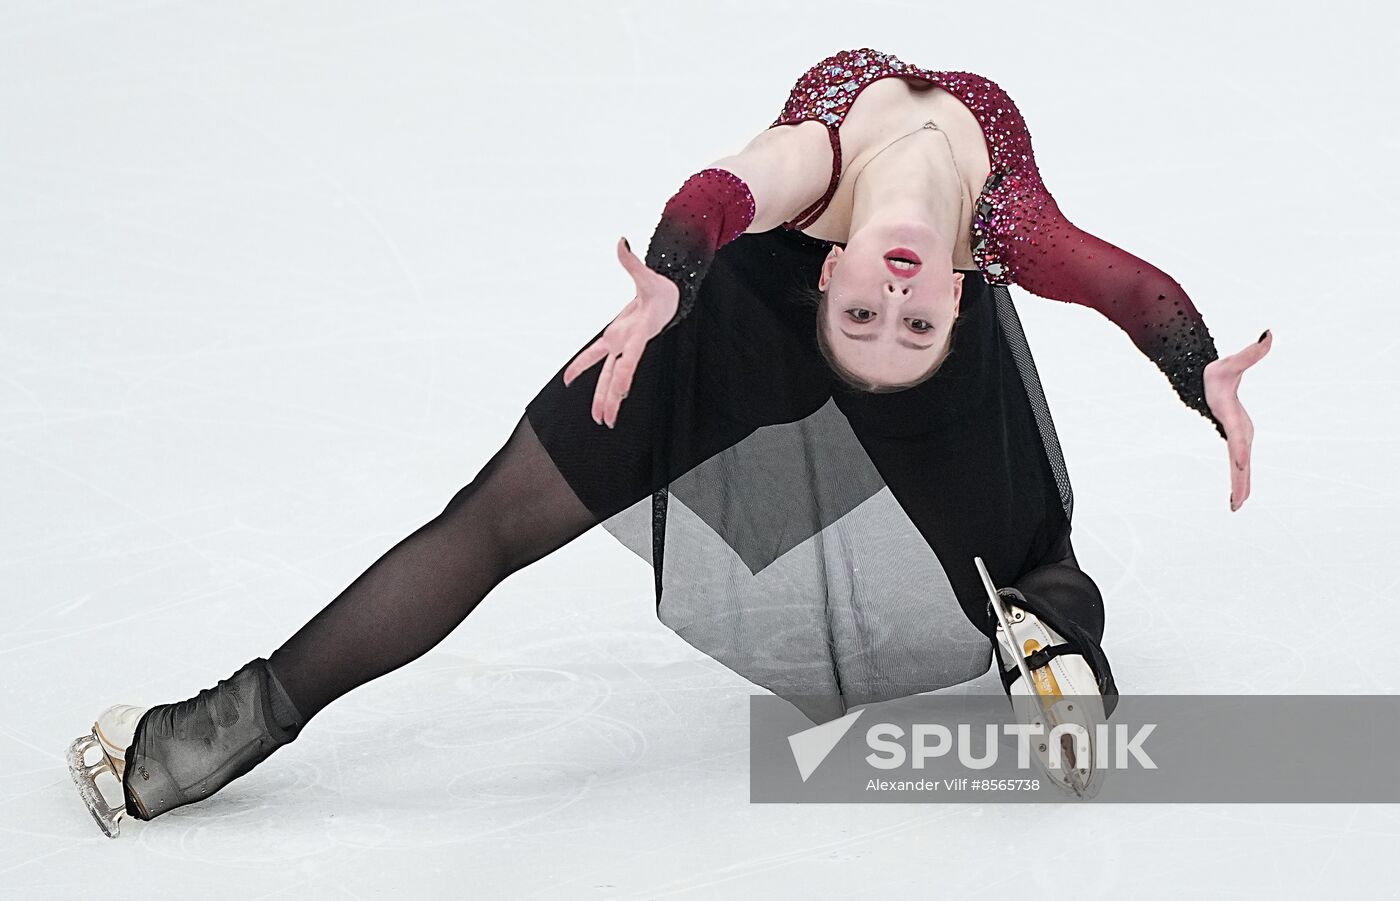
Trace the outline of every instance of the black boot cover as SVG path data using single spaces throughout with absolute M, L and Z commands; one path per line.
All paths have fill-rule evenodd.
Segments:
M 255 767 L 279 747 L 293 740 L 302 725 L 296 710 L 263 658 L 251 661 L 226 680 L 188 700 L 151 708 L 141 717 L 126 753 L 126 768 L 123 783 L 127 814 L 146 821 L 181 806 L 203 800 Z

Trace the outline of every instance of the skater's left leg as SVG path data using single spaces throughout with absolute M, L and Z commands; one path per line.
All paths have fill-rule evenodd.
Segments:
M 1101 647 L 1105 624 L 1103 596 L 1093 579 L 1080 568 L 1071 544 L 1069 522 L 1062 521 L 1059 532 L 1041 562 L 1004 589 L 1006 601 L 1035 616 L 1054 633 L 1056 642 L 1067 644 L 1085 661 L 1092 672 L 1097 690 L 1103 696 L 1106 713 L 1111 713 L 1116 706 L 1118 692 L 1108 660 Z M 1012 659 L 1002 661 L 1005 682 L 1014 679 L 1015 667 Z M 988 617 L 995 629 L 995 621 L 989 605 Z
M 1070 528 L 1066 525 L 1043 562 L 1015 581 L 1012 585 L 1028 597 L 1033 597 L 1042 605 L 1055 611 L 1059 617 L 1075 623 L 1096 642 L 1101 642 L 1105 625 L 1103 597 L 1096 583 L 1080 567 L 1070 542 Z
M 996 622 L 994 646 L 1004 687 L 1021 722 L 1051 735 L 1068 727 L 1081 737 L 1077 741 L 1070 732 L 1059 732 L 1059 741 L 1031 743 L 1043 771 L 1053 784 L 1078 798 L 1097 795 L 1104 772 L 1091 748 L 1101 725 L 1116 707 L 1117 691 L 1100 644 L 1104 629 L 1103 596 L 1092 579 L 1080 569 L 1069 540 L 1067 521 L 1043 560 L 1008 587 L 997 589 L 978 562 L 989 595 L 988 616 Z

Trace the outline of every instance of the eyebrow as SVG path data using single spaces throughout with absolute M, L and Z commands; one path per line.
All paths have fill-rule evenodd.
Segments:
M 927 344 L 921 345 L 904 338 L 897 338 L 896 340 L 901 346 L 919 350 L 927 349 L 934 346 L 933 342 Z M 862 341 L 871 341 L 876 339 L 876 335 L 872 333 L 860 334 L 854 334 L 847 331 L 843 327 L 842 333 L 853 340 Z

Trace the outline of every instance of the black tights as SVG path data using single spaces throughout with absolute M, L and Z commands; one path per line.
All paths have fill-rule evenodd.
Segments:
M 512 573 L 541 558 L 587 531 L 598 522 L 562 477 L 524 415 L 505 444 L 437 516 L 390 549 L 269 657 L 268 664 L 305 722 L 336 698 L 423 655 L 453 631 L 495 586 Z
M 598 523 L 597 517 L 582 503 L 559 472 L 524 415 L 506 443 L 436 517 L 396 544 L 269 657 L 268 663 L 300 715 L 302 724 L 338 697 L 421 656 L 449 635 L 496 585 L 512 573 L 560 548 Z M 1013 583 L 1037 609 L 1049 609 L 1083 629 L 1096 645 L 1103 638 L 1103 600 L 1095 583 L 1078 566 L 1066 528 L 1043 563 Z M 637 500 L 649 493 L 648 486 L 639 486 Z
M 560 548 L 598 523 L 598 518 L 583 504 L 560 473 L 524 415 L 505 444 L 436 517 L 396 544 L 269 657 L 268 663 L 300 715 L 302 724 L 338 697 L 421 656 L 449 635 L 496 585 L 512 573 Z M 1091 578 L 1079 568 L 1066 528 L 1045 562 L 1013 583 L 1037 609 L 1054 611 L 1081 628 L 1098 644 L 1104 628 L 1102 596 Z M 636 500 L 650 493 L 648 486 L 638 486 Z

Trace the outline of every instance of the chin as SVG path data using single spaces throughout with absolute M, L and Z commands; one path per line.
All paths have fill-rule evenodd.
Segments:
M 915 222 L 889 224 L 879 229 L 879 238 L 884 239 L 911 242 L 918 242 L 909 244 L 912 249 L 932 252 L 936 245 L 936 235 L 932 227 L 925 223 Z

